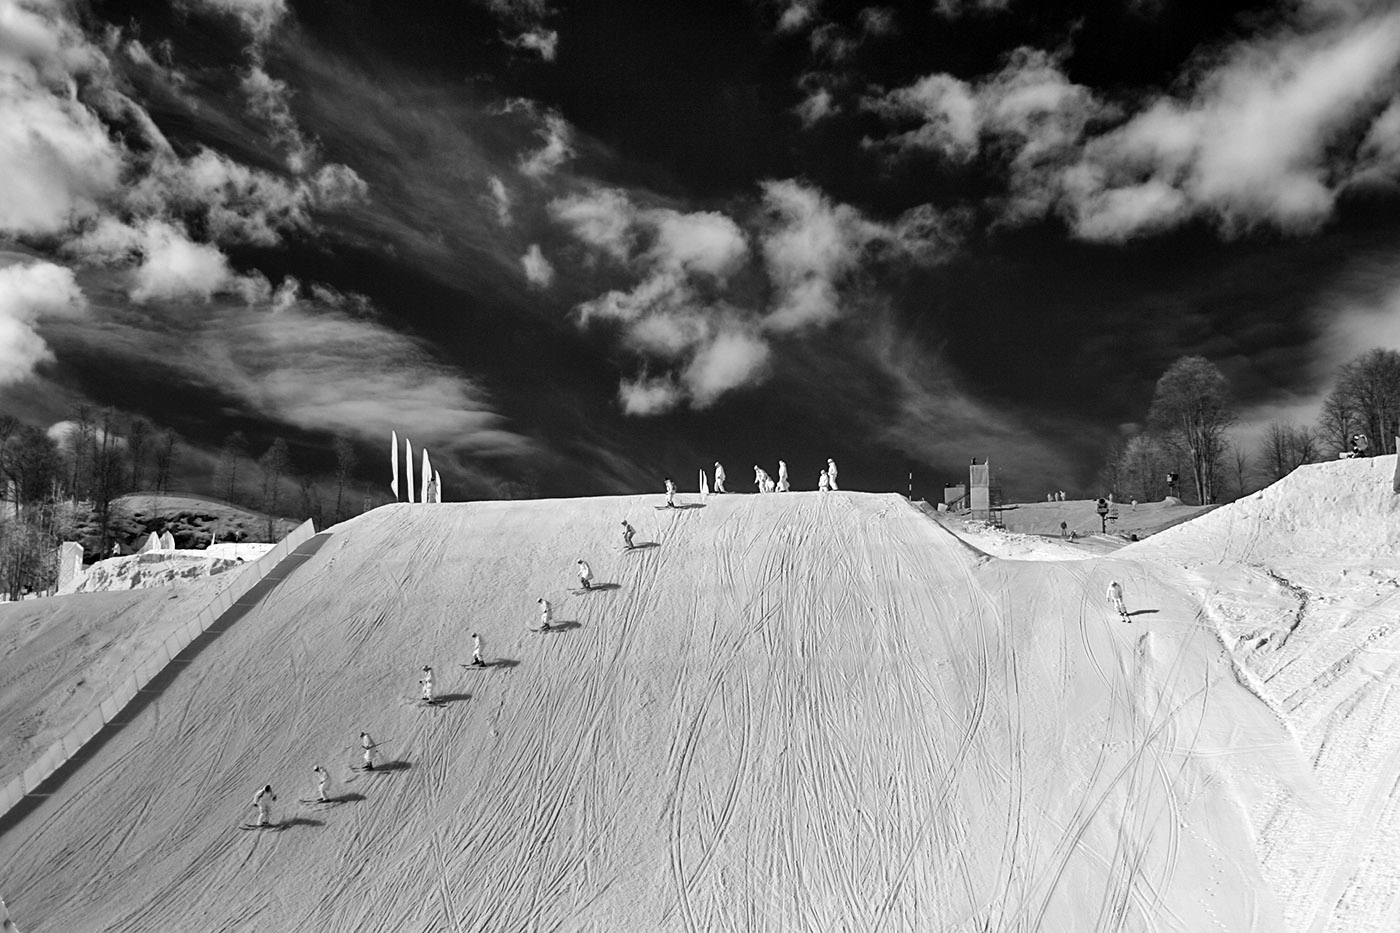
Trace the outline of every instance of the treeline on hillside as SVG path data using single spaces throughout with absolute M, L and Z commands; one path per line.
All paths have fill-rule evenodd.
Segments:
M 1215 365 L 1198 355 L 1178 359 L 1157 382 L 1143 432 L 1115 444 L 1108 452 L 1099 482 L 1121 500 L 1155 501 L 1169 495 L 1168 474 L 1179 475 L 1178 496 L 1199 503 L 1213 503 L 1247 494 L 1252 488 L 1278 480 L 1303 464 L 1333 459 L 1340 452 L 1349 450 L 1351 436 L 1360 433 L 1370 438 L 1370 454 L 1395 453 L 1395 437 L 1400 428 L 1400 351 L 1378 348 L 1367 351 L 1340 367 L 1316 425 L 1270 424 L 1256 450 L 1247 450 L 1228 433 L 1238 423 L 1228 381 Z
M 175 479 L 189 450 L 174 429 L 158 429 L 144 418 L 126 415 L 113 409 L 77 406 L 67 420 L 46 430 L 0 413 L 0 473 L 6 493 L 0 512 L 0 593 L 14 600 L 27 591 L 44 592 L 55 586 L 58 544 L 78 540 L 89 558 L 110 555 L 115 541 L 129 542 L 140 533 L 164 529 L 139 527 L 121 506 L 120 497 L 132 492 L 176 493 Z M 363 496 L 351 483 L 357 457 L 348 439 L 333 439 L 334 473 L 329 477 L 298 470 L 287 441 L 277 437 L 252 463 L 242 433 L 227 437 L 211 482 L 216 494 L 236 505 L 268 514 L 267 540 L 273 540 L 275 517 L 314 518 L 320 527 L 362 511 Z

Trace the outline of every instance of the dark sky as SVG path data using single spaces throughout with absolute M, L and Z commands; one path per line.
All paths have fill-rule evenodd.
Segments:
M 304 469 L 328 469 L 331 438 L 350 436 L 377 479 L 391 428 L 431 451 L 450 498 L 642 492 L 721 460 L 737 480 L 786 458 L 798 488 L 809 488 L 829 455 L 850 488 L 903 490 L 911 468 L 920 494 L 960 477 L 970 456 L 989 457 L 1012 497 L 1037 498 L 1050 488 L 1091 495 L 1105 447 L 1144 419 L 1156 378 L 1181 354 L 1207 356 L 1231 379 L 1246 446 L 1270 420 L 1311 421 L 1338 365 L 1370 346 L 1400 343 L 1400 12 L 1383 2 L 1200 3 L 1175 0 L 1058 3 L 1006 0 L 857 4 L 815 0 L 382 3 L 274 0 L 95 3 L 61 11 L 31 0 L 0 0 L 14 27 L 0 42 L 0 106 L 14 130 L 0 137 L 0 368 L 7 410 L 48 427 L 80 402 L 113 406 L 175 428 L 190 442 L 186 481 L 206 484 L 213 452 L 232 429 L 248 433 L 254 453 L 284 435 Z

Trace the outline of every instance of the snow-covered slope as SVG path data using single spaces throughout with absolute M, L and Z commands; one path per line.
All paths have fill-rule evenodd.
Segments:
M 1128 560 L 989 561 L 894 495 L 802 494 L 713 497 L 707 507 L 666 512 L 639 498 L 383 507 L 330 530 L 314 557 L 180 668 L 164 690 L 102 743 L 53 794 L 0 823 L 0 884 L 24 933 L 99 930 L 957 930 L 1280 930 L 1286 905 L 1261 872 L 1259 801 L 1317 794 L 1285 720 L 1246 686 L 1176 570 Z M 246 830 L 253 790 L 270 781 L 279 795 L 277 830 Z M 1109 578 L 1122 579 L 1141 614 L 1126 626 L 1103 605 Z M 419 708 L 416 683 L 423 664 L 434 665 L 442 708 Z M 571 595 L 573 562 L 586 557 L 607 589 Z M 380 770 L 353 772 L 361 729 L 379 741 Z M 537 596 L 553 599 L 560 632 L 533 634 Z M 332 771 L 334 804 L 308 803 L 318 762 Z M 652 547 L 620 554 L 617 522 L 625 516 Z M 468 670 L 471 632 L 483 633 L 492 668 Z

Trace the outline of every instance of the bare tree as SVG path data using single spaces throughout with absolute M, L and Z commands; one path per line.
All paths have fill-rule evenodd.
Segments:
M 1366 352 L 1344 365 L 1339 372 L 1334 394 L 1339 397 L 1339 404 L 1346 404 L 1353 414 L 1356 426 L 1373 439 L 1376 453 L 1395 453 L 1395 435 L 1400 414 L 1400 351 L 1390 349 L 1376 348 Z
M 1235 498 L 1241 498 L 1247 494 L 1247 489 L 1253 473 L 1253 467 L 1247 452 L 1237 443 L 1230 446 L 1229 468 L 1235 481 Z
M 144 475 L 145 459 L 152 433 L 152 426 L 145 418 L 134 417 L 129 424 L 126 436 L 127 455 L 130 463 L 130 474 L 129 487 L 133 490 L 141 489 Z
M 234 431 L 226 437 L 222 447 L 216 477 L 225 499 L 230 502 L 236 502 L 238 465 L 241 459 L 246 453 L 246 440 L 241 431 Z
M 1268 426 L 1263 441 L 1262 456 L 1273 480 L 1281 479 L 1303 464 L 1314 462 L 1319 458 L 1321 449 L 1317 432 L 1306 426 L 1301 427 L 1274 421 Z
M 357 459 L 353 446 L 348 439 L 342 436 L 337 436 L 334 440 L 334 449 L 336 465 L 335 471 L 336 483 L 335 519 L 339 520 L 343 517 L 342 508 L 343 497 L 346 485 L 357 463 Z
M 1149 413 L 1149 421 L 1157 431 L 1178 444 L 1188 456 L 1199 503 L 1204 504 L 1216 501 L 1219 468 L 1225 449 L 1224 431 L 1236 421 L 1228 396 L 1228 381 L 1216 366 L 1198 355 L 1179 358 L 1158 381 Z
M 274 538 L 274 519 L 278 506 L 281 479 L 291 466 L 288 446 L 285 440 L 279 437 L 275 439 L 258 461 L 262 476 L 262 509 L 266 512 L 268 519 L 268 541 Z
M 1339 388 L 1334 388 L 1324 402 L 1319 420 L 1319 443 L 1334 445 L 1336 452 L 1342 452 L 1348 450 L 1356 419 L 1351 400 Z
M 156 449 L 155 460 L 156 475 L 155 486 L 157 492 L 168 492 L 171 473 L 177 458 L 177 450 L 178 436 L 173 429 L 167 428 L 162 437 L 160 444 Z

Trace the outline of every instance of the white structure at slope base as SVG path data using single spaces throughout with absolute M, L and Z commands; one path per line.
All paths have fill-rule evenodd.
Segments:
M 407 480 L 406 492 L 407 494 L 407 502 L 411 503 L 415 501 L 414 463 L 411 445 L 411 441 L 406 438 L 405 443 L 406 476 Z
M 390 487 L 395 496 L 396 502 L 399 497 L 398 458 L 398 444 L 396 431 L 391 431 L 391 478 Z
M 81 544 L 76 542 L 62 542 L 59 547 L 57 586 L 60 591 L 73 582 L 83 573 L 82 562 L 84 552 Z
M 161 548 L 160 538 L 156 533 L 151 532 L 140 547 L 138 548 L 137 553 L 145 553 L 153 551 L 159 551 Z
M 160 550 L 174 551 L 176 547 L 172 533 L 167 530 L 160 535 Z

